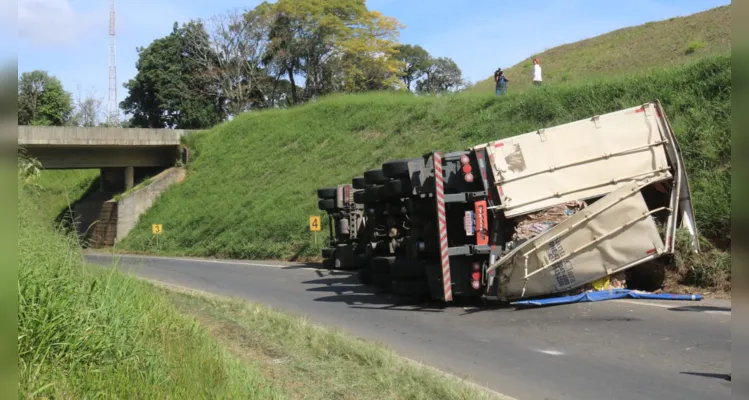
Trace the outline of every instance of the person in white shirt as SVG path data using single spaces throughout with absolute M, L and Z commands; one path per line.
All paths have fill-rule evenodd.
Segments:
M 539 87 L 542 83 L 542 70 L 540 64 L 540 63 L 537 58 L 533 58 L 533 70 L 532 74 L 533 84 Z

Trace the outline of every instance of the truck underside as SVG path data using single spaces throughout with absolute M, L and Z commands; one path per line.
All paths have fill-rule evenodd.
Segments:
M 415 159 L 389 161 L 357 178 L 350 183 L 318 190 L 319 208 L 328 213 L 330 230 L 329 246 L 321 251 L 326 268 L 358 269 L 360 281 L 400 295 L 421 296 L 448 302 L 459 296 L 509 300 L 583 291 L 604 279 L 614 283 L 626 280 L 623 274 L 656 277 L 673 254 L 677 226 L 691 233 L 694 251 L 700 251 L 687 177 L 676 139 L 658 101 L 492 142 L 450 153 L 431 152 Z

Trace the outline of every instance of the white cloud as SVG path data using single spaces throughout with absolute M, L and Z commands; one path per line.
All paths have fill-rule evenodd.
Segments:
M 93 30 L 100 29 L 104 35 L 104 30 L 108 23 L 108 13 L 103 11 L 84 13 L 74 10 L 67 0 L 18 0 L 18 32 L 21 39 L 26 40 L 32 45 L 43 46 L 57 46 L 74 44 Z

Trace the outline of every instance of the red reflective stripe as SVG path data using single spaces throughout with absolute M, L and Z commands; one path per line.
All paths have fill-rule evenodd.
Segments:
M 645 253 L 649 255 L 655 253 L 656 251 L 656 249 L 654 248 L 649 250 Z
M 645 110 L 645 108 L 643 107 L 636 109 L 635 112 L 636 113 L 644 112 Z
M 497 189 L 498 187 L 498 191 L 500 195 L 500 196 L 504 196 L 504 192 L 502 186 L 498 186 Z
M 499 142 L 501 143 L 495 143 L 494 146 L 496 148 L 503 147 L 504 143 Z

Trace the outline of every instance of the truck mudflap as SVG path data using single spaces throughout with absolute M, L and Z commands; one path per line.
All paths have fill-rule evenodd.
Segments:
M 673 210 L 666 206 L 649 209 L 641 192 L 643 188 L 664 178 L 653 177 L 639 181 L 630 181 L 548 230 L 521 244 L 490 267 L 489 271 L 497 269 L 499 282 L 496 297 L 506 300 L 540 296 L 571 291 L 602 278 L 656 258 L 669 251 L 652 215 L 660 212 Z

